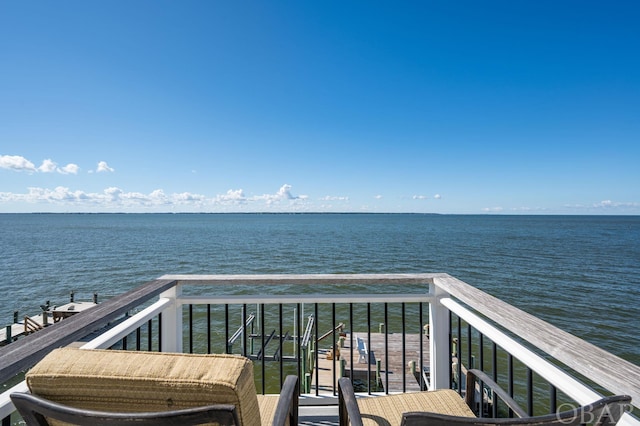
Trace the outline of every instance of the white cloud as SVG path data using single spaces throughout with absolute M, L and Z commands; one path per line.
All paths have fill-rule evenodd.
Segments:
M 256 196 L 251 199 L 254 200 L 264 200 L 268 204 L 278 203 L 287 200 L 293 201 L 296 200 L 304 200 L 309 197 L 305 195 L 296 196 L 291 193 L 292 186 L 288 184 L 284 184 L 278 191 L 276 194 L 265 194 L 260 196 Z
M 22 156 L 18 156 L 2 155 L 0 158 L 0 168 L 11 170 L 20 171 L 36 172 L 35 165 L 31 162 Z
M 62 174 L 77 174 L 80 169 L 78 165 L 71 163 L 61 168 L 58 168 L 57 171 Z
M 214 203 L 225 204 L 235 204 L 239 205 L 247 202 L 247 200 L 242 189 L 235 190 L 229 189 L 226 194 L 218 195 L 213 199 Z
M 97 173 L 104 172 L 113 172 L 116 171 L 112 168 L 108 166 L 107 162 L 103 161 L 99 161 L 98 164 L 96 171 Z
M 383 198 L 383 196 L 381 195 L 377 195 L 373 197 L 378 200 L 379 200 Z
M 80 168 L 77 164 L 70 163 L 61 168 L 51 159 L 44 159 L 42 163 L 37 169 L 32 162 L 21 156 L 16 156 L 2 155 L 0 158 L 0 168 L 18 171 L 49 173 L 57 172 L 63 174 L 77 174 Z
M 45 159 L 41 165 L 38 169 L 41 172 L 46 173 L 50 173 L 55 172 L 57 168 L 57 164 L 50 159 Z
M 349 197 L 347 196 L 326 196 L 319 199 L 321 201 L 349 201 Z
M 435 199 L 441 199 L 441 195 L 439 194 L 437 194 L 433 196 L 433 197 L 425 195 L 413 195 L 412 199 L 417 200 L 427 200 L 432 198 Z
M 487 212 L 501 212 L 505 209 L 502 207 L 489 207 L 487 208 L 483 208 L 482 211 Z

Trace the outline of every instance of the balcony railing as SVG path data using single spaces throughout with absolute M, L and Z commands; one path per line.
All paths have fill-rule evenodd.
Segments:
M 564 404 L 588 404 L 606 394 L 626 394 L 633 397 L 633 404 L 640 402 L 640 368 L 446 274 L 376 274 L 369 275 L 167 275 L 19 340 L 0 349 L 0 380 L 7 390 L 0 396 L 0 418 L 8 425 L 14 410 L 9 398 L 10 392 L 27 389 L 20 375 L 55 348 L 70 344 L 80 345 L 84 348 L 110 348 L 153 351 L 241 354 L 253 359 L 257 392 L 278 393 L 286 375 L 295 374 L 300 377 L 302 399 L 335 403 L 337 379 L 342 376 L 351 377 L 360 392 L 371 395 L 429 389 L 453 388 L 462 393 L 466 368 L 482 369 L 519 401 L 532 416 L 554 412 Z M 482 415 L 508 416 L 509 412 L 486 393 Z M 619 424 L 640 425 L 633 413 L 626 413 Z

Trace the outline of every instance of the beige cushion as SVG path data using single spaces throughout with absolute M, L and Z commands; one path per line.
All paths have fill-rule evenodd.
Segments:
M 377 426 L 382 424 L 391 426 L 400 425 L 403 412 L 425 411 L 456 416 L 476 417 L 460 395 L 455 390 L 439 390 L 437 391 L 408 393 L 375 397 L 359 398 L 357 402 L 362 416 L 364 426 Z
M 232 355 L 206 355 L 108 350 L 84 350 L 73 348 L 61 348 L 53 351 L 27 373 L 26 380 L 31 392 L 50 400 L 73 407 L 113 412 L 142 412 L 171 410 L 215 404 L 235 404 L 242 424 L 250 426 L 261 424 L 259 407 L 254 384 L 252 362 L 246 358 Z
M 257 395 L 260 413 L 260 417 L 263 425 L 272 425 L 275 414 L 276 409 L 279 401 L 279 395 L 275 394 L 270 394 L 268 395 Z

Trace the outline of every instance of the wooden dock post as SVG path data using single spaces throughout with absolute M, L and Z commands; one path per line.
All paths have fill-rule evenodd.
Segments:
M 11 343 L 12 339 L 12 329 L 11 325 L 7 325 L 9 326 L 6 326 L 6 342 L 7 344 Z

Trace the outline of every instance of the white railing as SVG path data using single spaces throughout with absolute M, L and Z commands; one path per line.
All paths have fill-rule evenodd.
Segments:
M 183 305 L 227 305 L 250 304 L 274 305 L 291 304 L 339 304 L 425 303 L 429 305 L 428 320 L 430 328 L 429 350 L 430 356 L 431 389 L 450 388 L 452 381 L 450 333 L 450 312 L 456 315 L 579 404 L 586 404 L 600 398 L 600 393 L 572 375 L 571 370 L 576 371 L 611 393 L 631 395 L 637 407 L 640 396 L 640 368 L 581 340 L 472 287 L 446 274 L 368 274 L 364 275 L 166 275 L 153 283 L 164 283 L 157 301 L 82 346 L 86 349 L 109 348 L 138 329 L 144 324 L 162 314 L 161 338 L 163 351 L 183 352 Z M 316 286 L 321 293 L 266 295 L 261 291 L 274 285 L 290 285 L 294 290 L 297 285 Z M 0 418 L 7 417 L 13 410 L 8 394 L 14 391 L 27 389 L 23 382 L 0 395 Z M 255 295 L 219 295 L 218 289 L 248 284 L 257 290 Z M 384 293 L 386 286 L 399 284 L 423 286 L 423 291 L 416 293 Z M 327 289 L 336 288 L 344 289 L 354 285 L 365 286 L 367 293 L 332 293 Z M 626 414 L 620 424 L 640 426 L 640 422 L 634 417 Z M 182 290 L 188 287 L 198 287 L 204 295 L 185 295 Z M 80 321 L 82 313 L 65 321 Z M 558 362 L 568 366 L 567 371 L 558 366 Z M 547 353 L 549 357 L 541 355 L 541 351 Z M 11 345 L 21 345 L 20 340 Z

